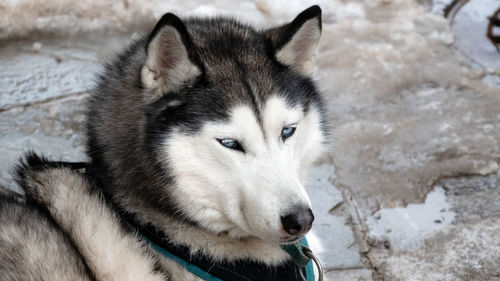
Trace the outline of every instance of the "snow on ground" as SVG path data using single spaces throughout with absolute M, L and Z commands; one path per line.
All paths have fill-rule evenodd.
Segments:
M 302 1 L 298 0 L 282 1 L 247 1 L 213 0 L 204 1 L 192 0 L 174 0 L 170 1 L 150 0 L 129 1 L 97 0 L 76 1 L 67 0 L 35 1 L 29 0 L 5 0 L 0 3 L 0 38 L 14 38 L 25 37 L 29 35 L 71 35 L 89 32 L 95 32 L 103 34 L 109 33 L 124 32 L 128 33 L 132 30 L 143 30 L 145 26 L 153 25 L 165 12 L 173 12 L 181 16 L 201 15 L 230 15 L 258 25 L 283 21 L 309 6 L 316 3 L 321 4 L 326 10 L 331 6 L 330 1 Z
M 442 187 L 428 193 L 425 203 L 419 204 L 408 204 L 405 209 L 401 207 L 391 208 L 385 208 L 381 209 L 368 218 L 366 222 L 370 230 L 369 237 L 380 241 L 388 241 L 383 246 L 389 248 L 394 251 L 408 250 L 412 250 L 420 248 L 423 242 L 434 234 L 450 225 L 456 214 L 449 210 L 450 206 L 446 199 L 445 193 Z
M 230 15 L 262 27 L 288 22 L 301 10 L 315 3 L 322 5 L 324 27 L 319 49 L 316 77 L 327 101 L 331 133 L 331 150 L 322 163 L 311 171 L 308 185 L 317 217 L 311 241 L 329 271 L 327 277 L 336 280 L 498 280 L 500 251 L 497 235 L 500 231 L 500 78 L 491 71 L 473 63 L 456 50 L 453 31 L 440 9 L 451 1 L 441 0 L 432 8 L 431 1 L 400 0 L 248 1 L 211 0 L 160 1 L 156 0 L 128 1 L 90 0 L 83 2 L 53 0 L 35 4 L 27 0 L 6 0 L 0 3 L 0 77 L 0 185 L 13 188 L 8 172 L 21 152 L 31 148 L 57 159 L 85 161 L 82 132 L 83 100 L 93 84 L 92 78 L 100 63 L 114 51 L 123 47 L 126 41 L 153 24 L 164 12 L 172 11 L 182 15 Z M 491 53 L 491 60 L 500 60 L 500 54 Z

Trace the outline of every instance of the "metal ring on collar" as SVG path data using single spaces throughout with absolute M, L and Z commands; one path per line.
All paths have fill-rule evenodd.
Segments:
M 303 253 L 308 257 L 312 259 L 316 266 L 318 270 L 318 281 L 323 281 L 323 269 L 321 264 L 319 260 L 313 253 L 310 249 L 304 246 L 302 246 Z

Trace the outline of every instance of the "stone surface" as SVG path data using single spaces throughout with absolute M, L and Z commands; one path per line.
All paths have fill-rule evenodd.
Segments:
M 125 41 L 136 36 L 132 31 L 142 30 L 168 10 L 189 14 L 229 14 L 261 26 L 289 21 L 300 10 L 317 2 L 323 7 L 323 33 L 319 48 L 317 79 L 327 101 L 331 136 L 331 151 L 325 155 L 325 161 L 311 170 L 308 187 L 317 218 L 309 241 L 327 269 L 326 280 L 405 280 L 499 280 L 500 245 L 498 237 L 500 222 L 500 78 L 468 60 L 455 50 L 452 31 L 442 12 L 419 4 L 437 3 L 443 7 L 450 0 L 302 1 L 209 1 L 202 4 L 195 0 L 162 2 L 152 1 L 116 2 L 96 1 L 75 5 L 65 1 L 52 0 L 36 6 L 25 0 L 17 0 L 0 4 L 0 38 L 10 38 L 0 43 L 0 186 L 14 188 L 9 173 L 16 158 L 30 148 L 56 159 L 76 161 L 85 160 L 82 130 L 84 98 L 92 86 L 94 73 L 99 70 L 99 64 L 115 50 L 122 48 Z M 56 33 L 64 36 L 55 39 L 48 36 Z M 29 35 L 33 36 L 17 41 L 9 40 Z M 97 33 L 83 36 L 81 32 Z
M 487 36 L 488 26 L 489 22 L 488 18 L 493 16 L 493 13 L 499 8 L 499 4 L 497 0 L 485 0 L 481 1 L 468 1 L 462 5 L 454 5 L 449 16 L 452 23 L 452 28 L 456 38 L 456 48 L 473 61 L 486 67 L 489 71 L 500 74 L 500 61 L 497 57 L 499 51 Z M 492 30 L 498 30 L 496 27 Z M 495 31 L 494 35 L 499 33 Z
M 453 280 L 463 281 L 476 280 L 497 280 L 500 275 L 500 269 L 498 262 L 500 258 L 500 241 L 498 235 L 500 228 L 500 173 L 487 176 L 467 176 L 442 179 L 436 185 L 439 192 L 447 198 L 447 203 L 443 206 L 442 215 L 452 211 L 455 215 L 451 224 L 446 224 L 444 219 L 440 218 L 439 227 L 433 231 L 432 235 L 420 236 L 425 242 L 417 247 L 406 247 L 402 249 L 384 249 L 376 246 L 368 255 L 383 280 L 440 280 L 444 281 Z M 434 218 L 423 215 L 421 219 L 431 220 Z M 406 242 L 417 240 L 410 237 Z M 374 227 L 369 227 L 373 231 Z
M 92 88 L 95 73 L 100 69 L 96 57 L 96 45 L 91 50 L 75 43 L 67 44 L 63 41 L 54 42 L 43 40 L 32 43 L 28 41 L 5 45 L 0 48 L 0 85 L 0 110 L 4 110 L 18 106 L 87 92 Z
M 371 281 L 372 279 L 372 274 L 370 270 L 364 269 L 351 269 L 347 270 L 338 270 L 326 272 L 325 277 L 325 281 Z
M 371 252 L 369 256 L 374 263 L 383 280 L 413 281 L 422 280 L 457 281 L 483 281 L 496 280 L 500 275 L 500 271 L 498 263 L 500 259 L 500 242 L 497 235 L 500 230 L 500 218 L 489 218 L 475 223 L 470 223 L 452 226 L 434 236 L 426 241 L 425 246 L 417 250 L 392 253 L 378 249 Z
M 500 218 L 500 171 L 496 174 L 492 174 L 488 176 L 465 176 L 453 178 L 448 178 L 440 180 L 436 185 L 443 188 L 451 205 L 451 211 L 456 212 L 453 224 L 459 224 L 476 223 L 482 220 L 494 217 Z
M 33 150 L 55 160 L 74 161 L 79 161 L 86 160 L 84 149 L 84 142 L 82 133 L 83 111 L 83 99 L 86 95 L 78 95 L 51 102 L 33 105 L 28 107 L 17 107 L 8 111 L 0 112 L 0 142 L 1 144 L 0 153 L 2 161 L 0 161 L 0 187 L 6 187 L 12 189 L 17 189 L 11 177 L 14 166 L 18 159 L 26 151 Z
M 344 201 L 342 194 L 331 182 L 331 178 L 334 174 L 334 170 L 331 164 L 323 164 L 311 168 L 306 187 L 314 209 L 315 219 L 314 225 L 311 232 L 308 236 L 309 242 L 311 247 L 322 262 L 323 266 L 326 270 L 348 268 L 360 268 L 364 266 L 360 258 L 359 251 L 355 241 L 349 221 L 347 212 L 340 211 Z
M 372 269 L 377 280 L 487 280 L 497 277 L 499 243 L 494 239 L 498 231 L 496 215 L 499 207 L 496 191 L 499 185 L 497 181 L 468 181 L 454 192 L 446 185 L 464 175 L 492 177 L 498 171 L 500 160 L 500 92 L 497 76 L 490 75 L 486 70 L 473 65 L 453 49 L 454 38 L 447 20 L 442 17 L 442 13 L 430 13 L 414 1 L 380 1 L 350 2 L 351 8 L 359 11 L 346 18 L 337 17 L 336 24 L 325 25 L 318 58 L 320 65 L 318 73 L 320 86 L 326 91 L 332 131 L 332 156 L 335 166 L 334 184 L 351 197 L 358 216 L 354 216 L 355 235 L 363 260 Z M 441 182 L 442 178 L 450 179 L 446 184 Z
M 320 69 L 319 73 L 320 84 L 328 95 L 333 139 L 332 150 L 336 167 L 336 185 L 347 185 L 355 194 L 364 217 L 383 207 L 394 207 L 423 201 L 426 195 L 432 188 L 432 183 L 440 177 L 462 174 L 485 174 L 497 171 L 500 152 L 500 104 L 499 89 L 486 85 L 482 82 L 483 72 L 468 65 L 454 52 L 450 44 L 453 38 L 447 22 L 440 16 L 426 13 L 424 9 L 412 1 L 369 1 L 361 8 L 372 11 L 353 19 L 339 22 L 335 25 L 326 26 L 319 54 Z

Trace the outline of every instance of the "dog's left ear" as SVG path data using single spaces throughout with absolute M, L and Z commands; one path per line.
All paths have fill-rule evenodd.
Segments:
M 314 5 L 300 13 L 291 23 L 265 31 L 267 37 L 271 40 L 275 58 L 280 62 L 291 67 L 300 73 L 306 76 L 311 76 L 314 70 L 316 50 L 320 37 L 322 28 L 321 13 L 321 7 Z

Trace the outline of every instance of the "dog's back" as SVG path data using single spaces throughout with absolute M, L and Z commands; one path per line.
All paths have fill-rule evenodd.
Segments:
M 62 280 L 94 280 L 71 242 L 50 218 L 49 216 L 34 205 L 24 203 L 21 198 L 10 192 L 2 191 L 0 197 L 0 281 L 31 281 L 50 280 L 55 281 Z

